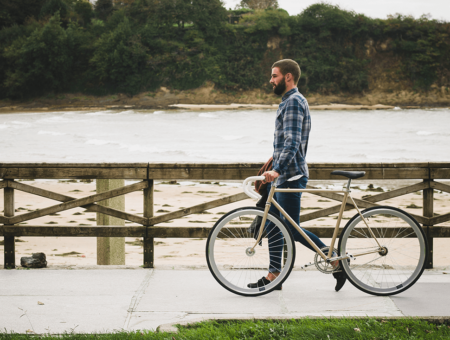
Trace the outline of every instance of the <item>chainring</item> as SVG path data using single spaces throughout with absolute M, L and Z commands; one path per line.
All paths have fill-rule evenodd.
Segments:
M 320 253 L 316 253 L 314 257 L 314 263 L 317 269 L 321 272 L 326 274 L 330 274 L 334 272 L 335 270 L 331 264 L 332 263 L 328 263 L 318 254 Z M 329 247 L 325 247 L 320 250 L 326 255 L 327 255 L 329 250 Z M 335 247 L 333 253 L 338 254 L 337 250 Z

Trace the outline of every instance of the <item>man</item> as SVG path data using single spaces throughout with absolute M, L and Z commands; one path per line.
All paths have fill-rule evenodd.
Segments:
M 266 190 L 270 191 L 272 180 L 278 177 L 277 188 L 292 188 L 302 189 L 306 188 L 309 176 L 308 167 L 305 159 L 307 150 L 311 121 L 308 103 L 304 96 L 299 92 L 297 86 L 301 73 L 300 67 L 294 60 L 284 59 L 273 63 L 270 82 L 276 95 L 282 96 L 282 101 L 278 108 L 275 122 L 273 168 L 263 174 L 269 184 Z M 300 207 L 301 193 L 275 193 L 275 199 L 295 222 L 300 226 Z M 281 249 L 280 245 L 271 243 L 270 251 L 270 263 L 268 275 L 257 282 L 248 284 L 249 288 L 256 288 L 267 284 L 279 275 L 280 265 L 279 261 L 280 255 L 274 249 Z M 296 241 L 315 251 L 302 235 L 287 222 Z M 345 273 L 341 271 L 333 274 L 337 281 L 335 290 L 339 291 L 345 283 L 346 279 Z M 327 246 L 314 234 L 303 229 L 315 244 L 321 249 Z M 284 216 L 272 205 L 270 209 L 271 213 L 285 220 Z M 340 264 L 336 261 L 332 264 L 337 268 Z M 273 230 L 276 228 L 269 228 L 266 224 L 266 230 Z M 272 231 L 267 235 L 270 239 Z

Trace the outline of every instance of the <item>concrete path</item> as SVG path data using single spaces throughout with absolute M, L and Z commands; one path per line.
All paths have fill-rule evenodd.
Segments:
M 155 330 L 159 325 L 202 318 L 268 317 L 339 316 L 450 316 L 450 275 L 442 271 L 426 271 L 416 285 L 400 295 L 391 297 L 378 297 L 365 294 L 348 284 L 338 293 L 334 291 L 334 280 L 331 276 L 312 271 L 294 271 L 283 286 L 283 290 L 259 297 L 249 298 L 234 295 L 221 287 L 207 270 L 193 270 L 103 269 L 76 270 L 0 270 L 0 327 L 1 331 L 25 333 L 30 330 L 36 333 L 58 333 L 71 332 L 82 333 L 143 330 Z

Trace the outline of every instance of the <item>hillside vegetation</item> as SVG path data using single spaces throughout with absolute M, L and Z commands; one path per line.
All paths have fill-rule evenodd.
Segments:
M 443 105 L 450 101 L 450 24 L 425 17 L 418 19 L 401 16 L 393 16 L 387 19 L 374 19 L 330 5 L 321 3 L 310 6 L 297 16 L 291 16 L 281 9 L 227 11 L 218 0 L 169 1 L 151 0 L 122 1 L 121 5 L 112 6 L 110 1 L 98 0 L 95 10 L 88 2 L 80 0 L 25 0 L 33 4 L 22 12 L 2 6 L 0 13 L 0 98 L 20 100 L 39 97 L 56 97 L 62 93 L 78 93 L 103 96 L 117 94 L 132 96 L 141 93 L 156 93 L 162 86 L 175 94 L 206 86 L 225 95 L 238 97 L 243 93 L 255 93 L 262 98 L 271 91 L 268 82 L 272 63 L 281 58 L 291 58 L 298 62 L 302 70 L 299 88 L 304 94 L 344 98 L 349 97 L 356 98 L 380 91 L 390 97 L 408 92 L 411 96 L 432 93 Z M 239 22 L 231 24 L 230 18 L 237 18 Z

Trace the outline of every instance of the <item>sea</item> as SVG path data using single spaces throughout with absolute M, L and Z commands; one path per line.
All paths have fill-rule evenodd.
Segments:
M 35 112 L 0 114 L 0 162 L 65 162 L 69 163 L 130 162 L 264 162 L 272 155 L 274 126 L 276 110 L 272 109 L 252 110 L 197 111 L 189 110 L 146 110 Z M 450 109 L 403 109 L 397 108 L 392 110 L 328 111 L 311 110 L 312 127 L 307 154 L 307 162 L 450 162 Z

